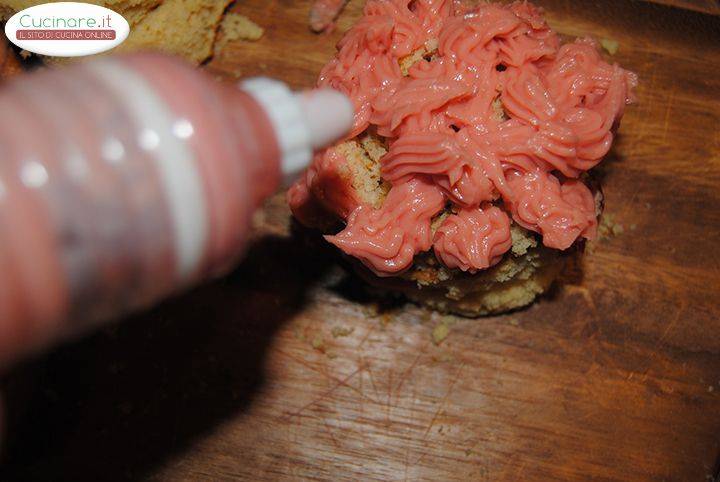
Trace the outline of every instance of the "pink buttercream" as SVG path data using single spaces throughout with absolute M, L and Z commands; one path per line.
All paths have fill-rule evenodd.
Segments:
M 505 252 L 510 249 L 512 243 L 510 231 L 510 220 L 502 210 L 495 206 L 462 209 L 456 214 L 450 215 L 437 230 L 434 239 L 434 249 L 438 259 L 450 268 L 458 268 L 464 271 L 474 272 L 480 269 L 487 268 L 499 262 Z
M 382 208 L 378 210 L 366 205 L 361 205 L 352 212 L 347 220 L 347 227 L 336 236 L 326 236 L 327 240 L 356 257 L 380 275 L 392 275 L 403 271 L 411 265 L 414 257 L 419 252 L 429 250 L 432 246 L 431 220 L 434 215 L 443 208 L 445 201 L 442 191 L 426 179 L 419 177 L 393 187 L 389 193 Z
M 350 95 L 357 110 L 350 138 L 372 127 L 389 141 L 389 152 L 381 160 L 381 174 L 393 187 L 380 210 L 357 201 L 345 179 L 337 175 L 339 155 L 333 148 L 317 156 L 307 175 L 291 189 L 290 205 L 302 221 L 311 207 L 319 205 L 347 222 L 346 229 L 328 239 L 348 254 L 358 258 L 379 275 L 392 275 L 410 267 L 415 254 L 433 248 L 438 260 L 449 267 L 475 272 L 496 264 L 510 247 L 508 214 L 518 224 L 541 235 L 546 246 L 563 250 L 571 246 L 579 237 L 594 238 L 597 224 L 594 197 L 579 176 L 599 163 L 607 153 L 626 104 L 630 103 L 637 76 L 603 60 L 594 41 L 585 38 L 561 46 L 558 37 L 546 24 L 539 9 L 524 1 L 510 5 L 484 4 L 470 10 L 450 0 L 368 0 L 361 20 L 340 40 L 338 54 L 321 72 L 319 85 L 335 88 Z M 409 68 L 407 77 L 402 75 L 398 61 L 428 44 L 437 39 L 438 51 Z M 448 216 L 432 238 L 430 222 L 450 202 L 456 214 Z M 506 114 L 502 118 L 493 104 L 498 97 Z

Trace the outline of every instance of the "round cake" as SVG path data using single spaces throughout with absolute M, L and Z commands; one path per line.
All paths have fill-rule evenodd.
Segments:
M 563 45 L 544 20 L 541 10 L 527 2 L 470 6 L 452 0 L 369 0 L 358 23 L 339 42 L 337 55 L 322 70 L 318 84 L 347 93 L 356 108 L 354 127 L 345 140 L 317 154 L 307 172 L 289 189 L 288 200 L 295 217 L 304 225 L 324 231 L 326 239 L 361 267 L 359 272 L 374 286 L 394 291 L 439 310 L 471 316 L 502 312 L 529 304 L 552 284 L 567 258 L 586 239 L 594 239 L 602 206 L 601 189 L 591 184 L 589 171 L 606 155 L 637 80 L 635 75 L 605 61 L 593 39 L 580 39 Z

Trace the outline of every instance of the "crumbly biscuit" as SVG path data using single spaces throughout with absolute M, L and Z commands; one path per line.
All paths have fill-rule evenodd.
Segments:
M 216 34 L 224 12 L 231 0 L 101 0 L 94 3 L 111 9 L 122 15 L 130 24 L 130 33 L 126 41 L 111 51 L 115 53 L 145 50 L 160 51 L 181 56 L 197 65 L 212 56 Z M 16 12 L 25 8 L 47 2 L 47 0 L 0 0 L 0 18 L 6 20 Z M 67 62 L 69 58 L 59 58 L 49 57 L 50 62 Z
M 415 259 L 413 266 L 401 275 L 389 277 L 377 277 L 355 259 L 349 260 L 356 270 L 374 289 L 402 293 L 409 299 L 439 311 L 467 316 L 476 316 L 500 313 L 523 307 L 533 302 L 537 296 L 547 291 L 562 270 L 566 259 L 578 250 L 566 253 L 544 247 L 541 242 L 539 236 L 513 223 L 511 227 L 512 246 L 501 262 L 490 268 L 472 275 L 457 269 L 450 269 L 438 262 L 432 252 L 420 253 Z M 391 186 L 381 178 L 380 160 L 387 151 L 385 140 L 371 132 L 364 132 L 356 138 L 342 143 L 336 147 L 343 155 L 347 161 L 343 168 L 343 175 L 360 200 L 376 208 L 381 206 Z M 417 62 L 432 58 L 437 48 L 437 42 L 429 41 L 426 45 L 400 60 L 401 71 L 406 75 L 409 69 Z M 451 212 L 446 209 L 434 218 L 431 227 L 434 232 Z M 505 114 L 499 98 L 493 104 L 498 119 L 505 119 Z
M 222 51 L 227 44 L 236 40 L 258 41 L 264 34 L 264 29 L 245 16 L 231 12 L 225 15 L 220 25 L 218 36 L 215 46 L 216 51 Z
M 374 288 L 402 293 L 411 300 L 439 311 L 469 316 L 474 316 L 501 313 L 528 305 L 539 295 L 546 291 L 561 271 L 568 255 L 543 247 L 537 235 L 513 223 L 511 229 L 512 247 L 500 263 L 489 269 L 473 274 L 469 274 L 456 269 L 450 269 L 439 263 L 431 252 L 418 255 L 411 269 L 399 276 L 383 278 L 377 277 L 358 262 L 352 262 L 357 272 Z M 390 186 L 380 177 L 380 159 L 387 151 L 383 139 L 367 132 L 336 147 L 347 160 L 342 173 L 357 195 L 363 202 L 379 208 L 386 196 Z M 450 213 L 446 210 L 434 218 L 432 225 L 433 232 Z

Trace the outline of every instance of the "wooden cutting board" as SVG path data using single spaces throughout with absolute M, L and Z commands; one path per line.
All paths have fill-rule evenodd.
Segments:
M 12 424 L 5 478 L 85 480 L 412 480 L 539 481 L 554 480 L 703 481 L 717 470 L 720 441 L 720 24 L 714 0 L 677 0 L 662 2 L 695 7 L 695 11 L 634 1 L 543 0 L 552 27 L 569 36 L 592 35 L 619 41 L 618 62 L 639 74 L 638 103 L 627 110 L 616 146 L 599 171 L 604 180 L 607 213 L 614 219 L 610 230 L 551 294 L 530 308 L 512 314 L 475 320 L 440 316 L 412 305 L 376 306 L 338 266 L 332 251 L 290 233 L 289 212 L 280 193 L 257 215 L 256 239 L 245 262 L 228 278 L 208 285 L 114 328 L 16 370 L 8 381 Z M 286 80 L 295 87 L 310 87 L 341 34 L 359 15 L 362 2 L 352 1 L 331 35 L 312 35 L 306 25 L 308 1 L 247 0 L 233 7 L 267 29 L 258 43 L 234 43 L 207 66 L 221 76 L 270 75 Z M 450 333 L 439 342 L 445 325 Z

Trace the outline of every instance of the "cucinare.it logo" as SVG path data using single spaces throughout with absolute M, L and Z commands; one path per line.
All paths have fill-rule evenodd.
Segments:
M 90 55 L 110 50 L 124 41 L 129 33 L 129 24 L 121 15 L 107 8 L 92 4 L 76 2 L 57 2 L 34 6 L 18 12 L 7 21 L 5 28 L 5 34 L 10 41 L 19 47 L 31 52 L 44 55 L 67 57 Z

